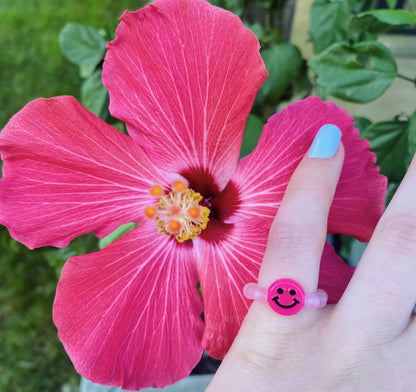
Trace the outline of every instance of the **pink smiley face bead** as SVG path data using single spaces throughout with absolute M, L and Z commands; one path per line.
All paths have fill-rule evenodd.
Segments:
M 283 315 L 292 315 L 297 313 L 301 310 L 305 303 L 305 293 L 301 285 L 295 281 L 290 279 L 280 279 L 271 284 L 268 290 L 267 300 L 271 308 L 277 313 Z

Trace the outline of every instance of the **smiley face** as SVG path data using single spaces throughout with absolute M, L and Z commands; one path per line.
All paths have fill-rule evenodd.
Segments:
M 291 315 L 295 314 L 301 310 L 304 305 L 305 299 L 305 294 L 303 289 L 301 285 L 295 281 L 290 279 L 281 279 L 276 281 L 269 287 L 268 294 L 268 302 L 272 309 L 276 312 L 282 315 Z

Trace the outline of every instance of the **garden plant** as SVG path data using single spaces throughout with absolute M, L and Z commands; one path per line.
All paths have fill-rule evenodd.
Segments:
M 204 352 L 221 361 L 231 344 L 251 303 L 241 298 L 243 284 L 256 279 L 271 225 L 289 179 L 321 126 L 332 123 L 342 129 L 346 158 L 327 224 L 332 243 L 326 243 L 321 265 L 320 286 L 329 293 L 329 303 L 337 303 L 353 272 L 350 252 L 355 243 L 368 241 L 382 212 L 403 177 L 416 149 L 416 112 L 402 113 L 379 122 L 352 116 L 342 108 L 342 102 L 367 103 L 381 97 L 398 77 L 416 87 L 416 75 L 402 75 L 392 51 L 379 40 L 382 33 L 415 35 L 416 15 L 413 2 L 358 0 L 314 0 L 310 12 L 310 36 L 315 54 L 306 60 L 284 29 L 291 1 L 261 0 L 158 0 L 136 12 L 129 1 L 115 34 L 107 25 L 91 25 L 86 17 L 69 21 L 53 36 L 67 67 L 62 88 L 58 79 L 40 100 L 32 96 L 9 113 L 0 136 L 3 176 L 0 182 L 1 263 L 0 318 L 4 347 L 0 354 L 0 389 L 54 391 L 60 388 L 77 389 L 78 379 L 67 354 L 80 375 L 97 383 L 132 390 L 173 384 L 191 373 Z M 94 9 L 106 6 L 93 3 Z

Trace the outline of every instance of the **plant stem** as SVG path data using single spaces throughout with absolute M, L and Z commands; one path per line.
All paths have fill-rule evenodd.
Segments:
M 409 77 L 402 75 L 398 73 L 397 76 L 398 77 L 402 79 L 410 82 L 416 85 L 416 79 L 413 79 Z

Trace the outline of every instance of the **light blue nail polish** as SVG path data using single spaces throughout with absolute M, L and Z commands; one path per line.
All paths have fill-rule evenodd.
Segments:
M 313 158 L 328 158 L 333 156 L 337 150 L 341 139 L 342 134 L 339 128 L 332 124 L 326 124 L 320 128 L 316 136 L 309 151 L 308 157 Z

